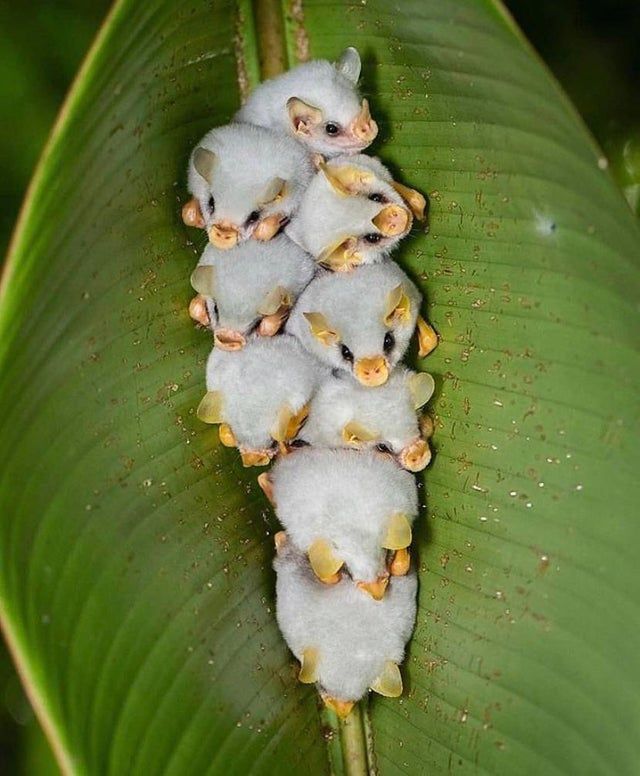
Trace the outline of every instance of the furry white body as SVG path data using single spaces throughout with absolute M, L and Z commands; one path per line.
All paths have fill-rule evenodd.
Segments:
M 261 450 L 273 447 L 272 430 L 277 423 L 279 412 L 286 406 L 295 413 L 301 410 L 310 400 L 318 384 L 326 373 L 318 362 L 309 356 L 294 339 L 286 334 L 271 338 L 252 338 L 240 352 L 229 352 L 214 347 L 208 359 L 206 373 L 207 390 L 222 392 L 222 420 L 230 426 L 237 441 L 240 450 Z
M 298 660 L 302 661 L 304 649 L 318 649 L 317 682 L 321 691 L 336 698 L 355 701 L 363 697 L 382 671 L 386 660 L 399 664 L 403 659 L 405 645 L 411 634 L 415 620 L 417 581 L 414 572 L 402 577 L 392 577 L 384 600 L 378 601 L 364 595 L 347 576 L 334 586 L 324 585 L 315 578 L 305 558 L 286 542 L 273 563 L 276 571 L 277 620 L 288 646 Z
M 384 260 L 397 244 L 408 232 L 412 222 L 410 217 L 407 226 L 400 234 L 385 238 L 373 222 L 386 205 L 395 204 L 406 209 L 404 201 L 394 188 L 391 174 L 377 158 L 360 154 L 355 156 L 341 156 L 329 161 L 326 168 L 330 172 L 337 168 L 355 168 L 360 171 L 365 179 L 357 185 L 358 193 L 344 194 L 336 190 L 323 170 L 318 171 L 307 187 L 293 220 L 287 227 L 288 236 L 316 258 L 322 257 L 329 248 L 348 240 L 355 241 L 353 248 L 360 258 L 359 264 L 369 264 Z M 365 235 L 379 235 L 380 241 L 375 244 L 367 243 Z M 372 195 L 380 201 L 369 199 Z
M 321 539 L 329 542 L 336 556 L 342 560 L 355 581 L 372 582 L 385 574 L 386 550 L 382 547 L 392 515 L 401 513 L 412 523 L 418 510 L 416 482 L 412 475 L 398 467 L 390 457 L 374 452 L 304 448 L 278 460 L 270 473 L 276 513 L 293 545 L 306 552 L 315 540 Z
M 293 303 L 315 275 L 316 266 L 310 256 L 293 243 L 283 234 L 267 242 L 249 241 L 230 250 L 220 250 L 211 245 L 206 247 L 197 266 L 210 266 L 214 268 L 211 298 L 207 305 L 212 330 L 224 329 L 234 331 L 246 336 L 263 316 L 259 309 L 271 293 L 277 288 L 285 290 Z
M 343 132 L 333 138 L 324 131 L 325 123 L 334 123 L 342 129 L 349 128 L 361 110 L 361 99 L 356 88 L 360 69 L 358 58 L 357 71 L 348 72 L 325 60 L 317 60 L 305 63 L 275 78 L 265 81 L 256 88 L 236 115 L 234 120 L 263 126 L 278 132 L 295 136 L 287 106 L 288 101 L 295 97 L 313 106 L 322 113 L 322 125 L 310 137 L 299 138 L 309 150 L 330 157 L 338 154 L 362 151 L 370 142 L 358 142 Z
M 312 177 L 314 169 L 308 154 L 295 140 L 267 129 L 246 124 L 231 124 L 211 130 L 202 138 L 196 149 L 202 148 L 216 155 L 209 182 L 197 171 L 194 163 L 195 152 L 191 155 L 188 172 L 188 185 L 190 191 L 198 201 L 207 231 L 216 223 L 232 224 L 238 229 L 238 243 L 250 238 L 259 222 L 247 223 L 250 214 L 258 211 L 263 218 L 277 213 L 288 219 L 297 209 L 303 192 Z M 263 202 L 272 184 L 277 178 L 287 183 L 285 195 L 275 201 Z M 214 204 L 213 212 L 209 204 L 212 196 Z
M 352 273 L 324 273 L 317 276 L 300 296 L 287 325 L 287 331 L 295 335 L 308 351 L 331 367 L 352 374 L 358 361 L 366 358 L 377 357 L 384 358 L 390 371 L 399 362 L 406 350 L 415 327 L 421 300 L 419 291 L 400 268 L 393 261 L 364 267 Z M 325 344 L 314 335 L 304 313 L 320 312 L 339 335 L 339 343 Z M 400 285 L 408 298 L 409 308 L 404 319 L 386 323 L 385 316 L 389 295 Z M 395 340 L 393 348 L 387 352 L 383 349 L 386 332 L 392 332 Z M 353 357 L 352 364 L 342 356 L 341 345 L 347 346 Z
M 312 401 L 308 418 L 298 437 L 316 447 L 351 448 L 368 449 L 384 443 L 395 456 L 399 455 L 419 437 L 419 427 L 413 398 L 409 386 L 408 378 L 415 373 L 399 365 L 385 384 L 375 389 L 363 386 L 346 376 L 328 376 L 319 388 Z M 371 433 L 373 439 L 359 439 L 351 442 L 345 437 L 344 430 L 349 424 L 357 424 Z

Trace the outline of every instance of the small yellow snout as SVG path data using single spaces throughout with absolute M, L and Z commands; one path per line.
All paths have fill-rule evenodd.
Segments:
M 210 242 L 215 247 L 224 250 L 232 248 L 237 244 L 239 236 L 237 227 L 227 222 L 220 222 L 212 225 L 209 230 L 208 234 Z
M 389 583 L 389 577 L 387 573 L 376 580 L 368 582 L 362 582 L 364 581 L 357 582 L 357 587 L 370 595 L 376 601 L 382 600 Z
M 416 472 L 423 470 L 431 460 L 431 453 L 430 448 L 426 440 L 420 438 L 404 449 L 400 455 L 399 461 L 402 466 L 409 471 Z
M 231 351 L 236 351 L 242 349 L 246 342 L 245 337 L 240 333 L 230 329 L 221 328 L 216 330 L 214 333 L 214 339 L 215 345 L 224 350 Z
M 383 356 L 372 357 L 359 359 L 356 363 L 354 369 L 354 373 L 359 382 L 363 385 L 370 387 L 376 387 L 383 384 L 387 381 L 389 374 L 389 369 L 386 360 Z
M 365 143 L 371 143 L 377 135 L 378 131 L 378 126 L 371 116 L 368 101 L 363 99 L 361 110 L 352 123 L 351 127 L 351 131 L 358 141 Z
M 372 222 L 380 231 L 385 237 L 392 237 L 400 235 L 404 233 L 410 225 L 411 216 L 409 211 L 405 208 L 396 204 L 391 204 L 384 207 L 372 221 Z

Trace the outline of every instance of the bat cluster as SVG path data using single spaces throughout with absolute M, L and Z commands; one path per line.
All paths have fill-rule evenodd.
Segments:
M 207 392 L 197 409 L 200 420 L 218 425 L 221 443 L 238 449 L 244 466 L 274 466 L 257 478 L 284 529 L 276 535 L 277 619 L 285 640 L 300 663 L 299 681 L 316 684 L 325 703 L 343 717 L 369 689 L 391 698 L 403 692 L 399 667 L 414 624 L 417 581 L 410 555 L 413 522 L 419 509 L 415 473 L 430 463 L 430 416 L 417 414 L 434 392 L 433 378 L 428 373 L 416 373 L 399 364 L 416 330 L 421 357 L 437 345 L 436 333 L 419 314 L 422 295 L 389 254 L 410 230 L 414 219 L 423 219 L 426 202 L 422 194 L 397 182 L 378 159 L 361 153 L 377 136 L 377 126 L 357 88 L 361 65 L 357 50 L 348 47 L 337 62 L 311 61 L 257 87 L 230 124 L 208 131 L 191 154 L 187 175 L 192 198 L 182 209 L 184 223 L 207 231 L 209 242 L 190 280 L 196 294 L 188 309 L 192 318 L 213 333 L 214 345 L 206 367 Z

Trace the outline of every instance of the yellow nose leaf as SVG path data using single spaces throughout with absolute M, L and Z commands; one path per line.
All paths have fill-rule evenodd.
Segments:
M 202 399 L 197 409 L 197 417 L 202 421 L 206 423 L 213 424 L 221 423 L 223 421 L 222 410 L 223 403 L 221 391 L 209 391 Z
M 322 539 L 317 539 L 311 545 L 308 550 L 309 560 L 312 568 L 317 577 L 322 581 L 330 580 L 340 569 L 344 563 L 336 556 L 332 548 L 326 540 Z
M 401 549 L 407 547 L 411 544 L 412 536 L 411 524 L 405 515 L 401 513 L 396 513 L 390 519 L 387 527 L 387 531 L 381 546 L 384 548 L 392 550 Z
M 378 432 L 371 431 L 357 421 L 349 421 L 344 427 L 341 434 L 343 441 L 347 444 L 357 446 L 362 443 L 376 440 L 379 436 Z
M 372 691 L 386 697 L 398 697 L 402 694 L 403 686 L 401 675 L 398 665 L 392 661 L 386 661 L 382 671 L 371 686 Z
M 406 293 L 402 284 L 400 284 L 389 292 L 386 302 L 383 320 L 386 326 L 391 326 L 398 323 L 406 323 L 410 320 L 411 314 L 411 301 Z
M 203 265 L 195 268 L 191 275 L 190 281 L 193 289 L 202 296 L 210 298 L 214 296 L 214 278 L 215 272 L 213 266 Z
M 357 583 L 357 587 L 370 595 L 374 600 L 379 601 L 383 599 L 386 590 L 389 582 L 389 576 L 385 575 L 372 582 L 365 582 L 361 581 Z
M 418 409 L 427 403 L 432 396 L 435 388 L 435 383 L 433 378 L 429 373 L 423 372 L 413 374 L 408 378 L 409 389 L 412 397 L 414 409 Z
M 319 656 L 318 650 L 314 648 L 308 648 L 303 651 L 303 653 L 300 670 L 298 676 L 299 681 L 306 684 L 314 683 L 317 679 Z

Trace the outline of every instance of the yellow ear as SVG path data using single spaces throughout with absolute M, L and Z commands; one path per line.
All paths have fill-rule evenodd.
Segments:
M 379 437 L 378 432 L 371 431 L 361 424 L 356 421 L 350 421 L 343 427 L 341 435 L 344 442 L 350 445 L 356 446 L 364 442 L 373 441 Z
M 409 389 L 412 397 L 414 409 L 418 409 L 428 402 L 432 396 L 435 388 L 434 378 L 429 373 L 423 372 L 411 374 L 408 380 Z
M 272 179 L 266 187 L 259 201 L 259 205 L 266 205 L 284 197 L 287 192 L 287 181 L 281 178 L 277 177 Z
M 406 293 L 402 284 L 400 284 L 389 292 L 386 302 L 384 318 L 383 319 L 385 325 L 390 326 L 396 323 L 405 323 L 410 320 L 411 312 L 411 301 Z
M 362 258 L 355 248 L 357 243 L 355 237 L 349 237 L 339 240 L 321 252 L 316 259 L 317 262 L 330 269 L 336 271 L 348 270 L 361 262 Z
M 425 197 L 418 191 L 405 186 L 397 182 L 392 181 L 391 185 L 403 199 L 409 207 L 416 219 L 422 221 L 425 217 L 425 211 L 427 202 Z
M 307 135 L 310 134 L 311 130 L 322 121 L 323 116 L 322 111 L 306 103 L 302 100 L 296 97 L 291 97 L 287 102 L 287 109 L 295 134 Z
M 190 281 L 193 289 L 198 293 L 205 297 L 212 298 L 214 295 L 214 278 L 215 276 L 214 267 L 209 265 L 202 265 L 195 268 L 191 275 Z
M 282 307 L 291 308 L 291 296 L 287 289 L 281 286 L 276 286 L 272 291 L 268 293 L 256 311 L 265 316 L 276 314 Z
M 223 400 L 221 391 L 209 391 L 202 399 L 197 409 L 197 417 L 205 423 L 214 424 L 223 422 L 222 408 Z
M 402 694 L 403 686 L 401 675 L 398 665 L 392 661 L 386 661 L 382 671 L 371 686 L 373 691 L 386 697 L 398 697 Z
M 412 540 L 412 529 L 408 519 L 403 513 L 395 513 L 389 520 L 386 533 L 381 546 L 387 549 L 393 550 L 402 549 L 409 546 Z
M 342 196 L 352 196 L 362 192 L 375 178 L 374 174 L 352 165 L 346 165 L 340 166 L 323 163 L 318 166 L 334 190 Z
M 313 648 L 307 648 L 303 650 L 300 670 L 298 676 L 299 681 L 306 684 L 310 684 L 317 681 L 318 667 L 319 657 L 318 650 Z
M 304 405 L 297 413 L 293 411 L 289 405 L 285 404 L 280 409 L 276 423 L 271 430 L 271 435 L 274 440 L 282 443 L 294 439 L 307 418 L 309 411 L 308 405 Z
M 434 329 L 420 316 L 417 317 L 417 326 L 419 350 L 419 355 L 421 358 L 427 356 L 438 345 L 438 336 Z
M 315 574 L 321 581 L 332 582 L 334 577 L 343 565 L 343 561 L 336 556 L 331 546 L 326 540 L 319 538 L 314 541 L 308 549 L 308 553 L 310 564 Z
M 210 150 L 200 146 L 196 148 L 193 154 L 193 163 L 196 171 L 207 183 L 211 184 L 213 170 L 216 162 L 216 155 Z
M 320 341 L 323 345 L 328 346 L 336 344 L 341 340 L 338 332 L 331 328 L 324 315 L 316 312 L 305 312 L 303 315 L 309 324 L 313 336 Z

